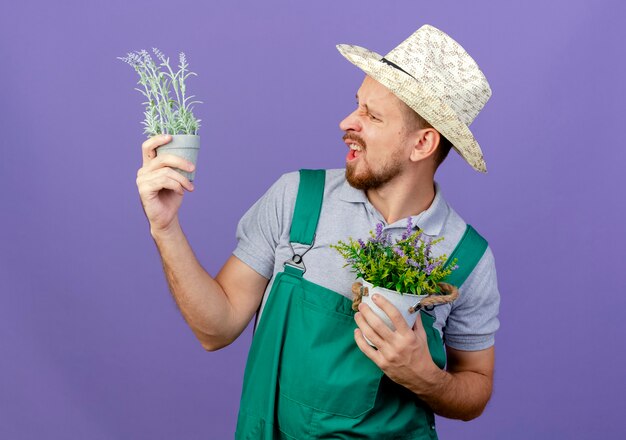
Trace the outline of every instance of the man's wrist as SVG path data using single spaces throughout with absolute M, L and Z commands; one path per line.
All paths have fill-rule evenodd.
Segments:
M 150 232 L 153 239 L 158 242 L 161 241 L 166 241 L 172 238 L 179 237 L 182 232 L 182 229 L 177 218 L 166 227 L 162 228 L 156 228 L 151 225 Z
M 430 367 L 427 372 L 423 372 L 417 376 L 420 379 L 411 384 L 408 388 L 421 399 L 427 402 L 430 398 L 441 395 L 446 386 L 453 379 L 447 371 L 440 369 L 433 361 L 431 369 Z

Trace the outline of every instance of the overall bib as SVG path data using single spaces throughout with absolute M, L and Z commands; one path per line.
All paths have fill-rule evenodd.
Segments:
M 437 439 L 433 414 L 429 407 L 407 389 L 390 380 L 357 346 L 353 336 L 356 326 L 351 300 L 334 291 L 313 283 L 303 278 L 302 256 L 295 255 L 293 261 L 285 262 L 284 271 L 277 274 L 253 338 L 246 367 L 236 434 L 236 439 L 262 440 L 277 439 Z M 322 204 L 325 176 L 324 170 L 301 170 L 299 188 L 290 233 L 290 242 L 312 245 Z M 470 225 L 448 260 L 458 259 L 458 267 L 446 281 L 460 287 L 486 249 L 486 242 Z M 421 311 L 429 349 L 434 362 L 442 369 L 445 365 L 445 351 L 439 332 L 433 326 L 435 317 Z

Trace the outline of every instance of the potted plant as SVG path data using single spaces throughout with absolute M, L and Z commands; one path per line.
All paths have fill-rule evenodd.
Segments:
M 350 237 L 347 242 L 341 241 L 331 247 L 337 250 L 347 262 L 343 267 L 350 266 L 357 278 L 352 289 L 354 295 L 353 308 L 356 312 L 359 302 L 365 302 L 392 330 L 396 330 L 387 315 L 371 300 L 371 295 L 377 293 L 384 297 L 394 305 L 402 314 L 410 327 L 414 326 L 418 310 L 453 301 L 458 297 L 458 288 L 442 281 L 458 267 L 456 258 L 446 264 L 447 254 L 435 258 L 432 254 L 432 247 L 442 241 L 444 237 L 433 240 L 424 236 L 421 230 L 412 233 L 412 219 L 409 218 L 407 228 L 400 238 L 393 241 L 389 234 L 383 233 L 383 223 L 376 224 L 376 231 L 370 231 L 370 237 L 365 241 L 361 239 L 355 240 Z
M 169 60 L 158 48 L 153 48 L 154 54 L 161 63 L 157 66 L 149 53 L 145 50 L 128 53 L 127 57 L 117 57 L 133 67 L 140 77 L 139 83 L 144 89 L 135 88 L 147 98 L 145 112 L 144 133 L 151 137 L 160 134 L 172 134 L 172 140 L 156 149 L 157 156 L 164 153 L 174 154 L 180 156 L 196 165 L 200 143 L 198 132 L 201 120 L 194 117 L 192 110 L 192 105 L 201 101 L 186 102 L 195 96 L 186 96 L 186 89 L 185 80 L 191 75 L 197 75 L 187 70 L 188 66 L 184 52 L 179 53 L 179 70 L 174 73 L 169 64 Z M 195 170 L 191 173 L 175 168 L 180 173 L 193 182 L 195 176 Z M 171 97 L 172 88 L 176 99 Z

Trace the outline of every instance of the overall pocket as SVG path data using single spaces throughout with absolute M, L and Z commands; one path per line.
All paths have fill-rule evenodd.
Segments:
M 353 332 L 356 327 L 349 301 L 341 295 L 330 290 L 303 280 L 295 295 L 284 340 L 281 367 L 279 374 L 279 392 L 281 397 L 314 410 L 350 418 L 356 418 L 370 410 L 374 405 L 382 373 L 380 369 L 360 351 L 354 340 Z M 281 414 L 279 418 L 289 417 L 289 414 Z

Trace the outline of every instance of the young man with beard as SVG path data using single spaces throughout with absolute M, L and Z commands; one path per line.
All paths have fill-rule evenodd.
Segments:
M 168 283 L 182 314 L 205 349 L 212 351 L 234 342 L 257 312 L 257 325 L 247 365 L 236 438 L 436 438 L 433 414 L 470 421 L 481 414 L 491 395 L 494 364 L 494 335 L 499 325 L 497 317 L 499 301 L 493 253 L 486 242 L 461 287 L 458 301 L 421 314 L 412 330 L 404 324 L 398 310 L 381 297 L 372 298 L 393 320 L 397 330 L 392 331 L 364 304 L 355 315 L 349 308 L 354 275 L 345 268 L 342 258 L 328 246 L 351 237 L 365 237 L 375 224 L 383 222 L 384 232 L 400 237 L 409 224 L 433 239 L 444 236 L 435 253 L 450 255 L 471 229 L 446 202 L 433 175 L 452 147 L 476 170 L 486 172 L 480 148 L 468 128 L 491 94 L 486 78 L 466 51 L 446 34 L 426 24 L 384 57 L 357 46 L 339 45 L 338 51 L 367 74 L 356 95 L 356 109 L 339 124 L 348 150 L 345 170 L 288 173 L 280 178 L 246 213 L 237 227 L 238 247 L 214 279 L 201 267 L 183 233 L 177 215 L 185 190 L 193 191 L 192 183 L 170 168 L 193 169 L 185 160 L 169 155 L 155 156 L 154 149 L 168 141 L 168 136 L 155 136 L 143 144 L 144 166 L 139 170 L 137 181 L 142 203 L 161 256 Z M 364 336 L 374 343 L 376 349 L 366 343 Z

